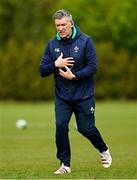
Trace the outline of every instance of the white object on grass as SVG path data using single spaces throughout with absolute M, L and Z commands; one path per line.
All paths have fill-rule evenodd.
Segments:
M 19 119 L 18 121 L 17 119 L 16 126 L 18 129 L 25 129 L 27 127 L 27 123 L 26 120 L 22 119 Z

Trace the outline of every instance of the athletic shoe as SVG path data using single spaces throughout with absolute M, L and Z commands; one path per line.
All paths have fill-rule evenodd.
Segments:
M 112 158 L 110 154 L 109 149 L 108 150 L 101 153 L 100 153 L 102 165 L 104 168 L 109 168 L 110 167 L 112 162 Z
M 60 168 L 56 171 L 55 170 L 54 174 L 60 174 L 71 173 L 71 171 L 70 167 L 66 166 L 65 167 L 63 163 L 62 163 Z

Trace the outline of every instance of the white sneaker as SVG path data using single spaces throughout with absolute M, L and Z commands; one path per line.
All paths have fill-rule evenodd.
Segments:
M 100 153 L 102 165 L 104 168 L 109 168 L 111 166 L 112 162 L 112 158 L 110 154 L 109 149 L 108 150 L 101 153 Z
M 63 162 L 61 166 L 56 172 L 55 170 L 54 174 L 60 174 L 71 173 L 71 171 L 70 167 L 66 166 L 64 166 Z

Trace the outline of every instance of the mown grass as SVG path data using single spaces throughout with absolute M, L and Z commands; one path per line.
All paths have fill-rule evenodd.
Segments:
M 54 102 L 34 103 L 4 102 L 0 102 L 0 178 L 3 179 L 130 179 L 137 179 L 137 106 L 137 102 L 109 101 L 107 102 L 96 102 L 96 125 L 100 131 L 103 137 L 109 146 L 113 157 L 113 163 L 110 169 L 105 169 L 101 167 L 100 160 L 98 153 L 95 149 L 83 136 L 79 134 L 75 128 L 75 119 L 73 115 L 72 117 L 70 125 L 70 139 L 72 150 L 72 158 L 71 163 L 72 173 L 63 175 L 54 175 L 53 172 L 59 167 L 59 162 L 56 158 L 55 133 Z M 28 126 L 26 130 L 20 130 L 16 128 L 15 124 L 18 118 L 23 118 L 27 120 Z

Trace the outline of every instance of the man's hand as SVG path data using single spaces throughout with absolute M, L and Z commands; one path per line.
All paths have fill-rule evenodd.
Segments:
M 60 75 L 64 77 L 65 79 L 72 80 L 74 77 L 75 79 L 75 76 L 67 66 L 65 66 L 66 71 L 64 71 L 61 69 L 59 69 L 59 71 Z
M 61 54 L 57 59 L 55 62 L 55 67 L 62 68 L 64 68 L 66 66 L 72 67 L 74 63 L 73 57 L 61 58 L 63 57 L 63 53 L 61 53 Z

